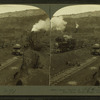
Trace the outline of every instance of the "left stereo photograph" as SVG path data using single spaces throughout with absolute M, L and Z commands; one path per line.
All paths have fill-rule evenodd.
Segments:
M 4 4 L 6 5 L 0 5 L 0 85 L 23 85 L 30 85 L 34 86 L 39 85 L 49 85 L 49 76 L 50 56 L 50 20 L 48 15 L 43 10 L 39 8 L 34 6 L 26 5 Z

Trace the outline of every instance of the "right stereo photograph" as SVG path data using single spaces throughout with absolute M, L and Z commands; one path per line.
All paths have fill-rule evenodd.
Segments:
M 78 5 L 66 6 L 62 8 L 55 12 L 51 20 L 51 44 L 50 42 L 51 50 L 51 58 L 50 77 L 50 85 L 53 86 L 55 85 L 60 86 L 99 86 L 100 84 L 100 5 L 93 5 L 89 4 L 91 5 Z

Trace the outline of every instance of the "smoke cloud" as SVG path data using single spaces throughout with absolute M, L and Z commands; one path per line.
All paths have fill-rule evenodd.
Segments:
M 56 16 L 58 17 L 53 17 L 51 20 L 51 26 L 52 30 L 58 30 L 63 31 L 65 28 L 67 24 L 67 23 L 68 22 L 64 21 L 63 16 Z
M 36 22 L 35 26 L 34 24 L 32 30 L 30 30 L 36 32 L 42 30 L 48 31 L 49 29 L 50 31 L 50 19 L 48 18 L 45 20 L 39 20 L 37 24 Z

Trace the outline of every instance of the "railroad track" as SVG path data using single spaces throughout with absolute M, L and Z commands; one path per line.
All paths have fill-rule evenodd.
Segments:
M 14 57 L 12 58 L 7 60 L 5 63 L 1 64 L 0 69 L 1 70 L 5 69 L 7 67 L 13 63 L 16 62 L 19 57 Z
M 71 52 L 83 49 L 85 49 L 89 48 L 89 46 L 87 47 L 81 47 L 83 48 L 79 47 L 81 48 L 76 48 L 68 51 L 64 51 L 63 53 L 66 52 Z M 56 52 L 54 51 L 57 49 L 51 49 L 51 53 L 54 54 L 59 54 Z M 61 53 L 63 52 L 58 52 Z
M 78 67 L 77 66 L 63 71 L 58 73 L 59 74 L 53 75 L 55 76 L 50 78 L 50 83 L 51 85 L 55 85 L 67 78 L 75 73 L 76 73 L 81 70 L 85 68 L 89 65 L 95 61 L 97 61 L 95 60 L 99 57 L 92 57 L 92 58 L 87 60 L 86 62 L 82 64 Z

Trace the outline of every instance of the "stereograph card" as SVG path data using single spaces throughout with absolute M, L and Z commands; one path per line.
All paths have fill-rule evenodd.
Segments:
M 68 3 L 64 4 L 24 4 L 18 4 L 0 4 L 0 95 L 5 95 L 11 96 L 24 95 L 28 96 L 30 95 L 39 96 L 37 95 L 43 96 L 47 95 L 48 96 L 55 96 L 59 95 L 63 96 L 82 95 L 87 95 L 87 96 L 91 95 L 93 96 L 100 95 L 100 37 L 100 4 L 72 4 Z

